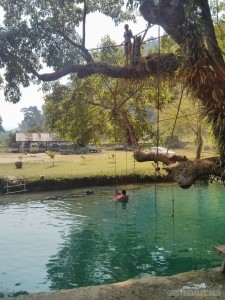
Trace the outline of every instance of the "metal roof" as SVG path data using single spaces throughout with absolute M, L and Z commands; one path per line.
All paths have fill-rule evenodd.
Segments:
M 16 141 L 21 142 L 29 141 L 34 142 L 46 142 L 59 141 L 58 137 L 53 133 L 16 133 Z

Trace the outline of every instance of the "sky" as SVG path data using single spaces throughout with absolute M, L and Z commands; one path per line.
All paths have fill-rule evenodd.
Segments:
M 37 108 L 41 110 L 41 108 L 44 103 L 43 97 L 43 93 L 37 89 L 41 88 L 33 85 L 29 87 L 21 89 L 22 93 L 22 97 L 20 102 L 16 104 L 13 104 L 5 101 L 4 96 L 4 91 L 0 89 L 0 115 L 3 121 L 2 125 L 5 130 L 10 130 L 16 128 L 23 119 L 24 115 L 21 111 L 22 108 L 27 108 L 30 106 L 37 106 Z M 97 47 L 102 37 L 108 34 L 112 40 L 114 40 L 117 44 L 121 44 L 123 42 L 124 24 L 120 24 L 119 26 L 115 26 L 114 22 L 108 17 L 102 15 L 98 13 L 88 15 L 87 21 L 86 34 L 86 46 L 88 49 Z M 129 26 L 133 33 L 135 35 L 147 28 L 147 22 L 142 18 L 140 16 L 137 20 L 137 23 L 128 22 Z M 157 36 L 157 30 L 158 29 L 154 28 L 149 30 L 145 38 L 146 39 L 152 36 Z

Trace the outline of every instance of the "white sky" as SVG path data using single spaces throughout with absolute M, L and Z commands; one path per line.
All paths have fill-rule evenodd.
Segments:
M 15 129 L 23 119 L 24 115 L 20 110 L 23 108 L 31 106 L 37 106 L 39 110 L 44 103 L 42 91 L 38 91 L 38 86 L 30 86 L 30 87 L 22 89 L 22 97 L 20 102 L 16 104 L 9 103 L 5 101 L 4 96 L 4 91 L 0 89 L 0 115 L 3 120 L 3 126 L 5 130 Z M 116 27 L 111 19 L 111 18 L 95 13 L 96 14 L 89 15 L 87 19 L 86 38 L 86 48 L 95 48 L 99 44 L 102 37 L 109 34 L 111 39 L 115 41 L 118 45 L 123 42 L 124 23 Z M 136 24 L 129 22 L 128 23 L 134 35 L 139 33 L 145 29 L 147 25 L 143 18 L 139 18 Z M 157 36 L 157 29 L 150 29 L 147 34 L 145 40 L 151 36 Z

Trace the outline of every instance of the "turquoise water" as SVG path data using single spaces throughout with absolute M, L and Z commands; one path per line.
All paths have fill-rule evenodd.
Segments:
M 30 293 L 34 292 L 64 289 L 90 285 L 97 285 L 121 281 L 133 278 L 155 275 L 169 275 L 196 269 L 219 266 L 222 259 L 211 250 L 215 244 L 225 244 L 225 189 L 222 185 L 216 184 L 194 187 L 184 191 L 172 183 L 154 186 L 125 186 L 130 194 L 130 200 L 127 204 L 114 202 L 112 196 L 115 190 L 111 187 L 96 187 L 93 195 L 85 196 L 84 190 L 57 191 L 51 194 L 47 193 L 28 195 L 1 196 L 0 211 L 0 297 L 23 291 Z M 57 200 L 46 199 L 47 196 L 58 197 Z

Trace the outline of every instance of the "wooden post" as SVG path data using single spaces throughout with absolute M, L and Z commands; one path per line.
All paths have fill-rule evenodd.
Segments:
M 141 40 L 141 36 L 136 36 L 134 39 L 132 53 L 132 59 L 131 64 L 134 65 L 138 64 L 141 57 L 141 44 L 142 44 Z

